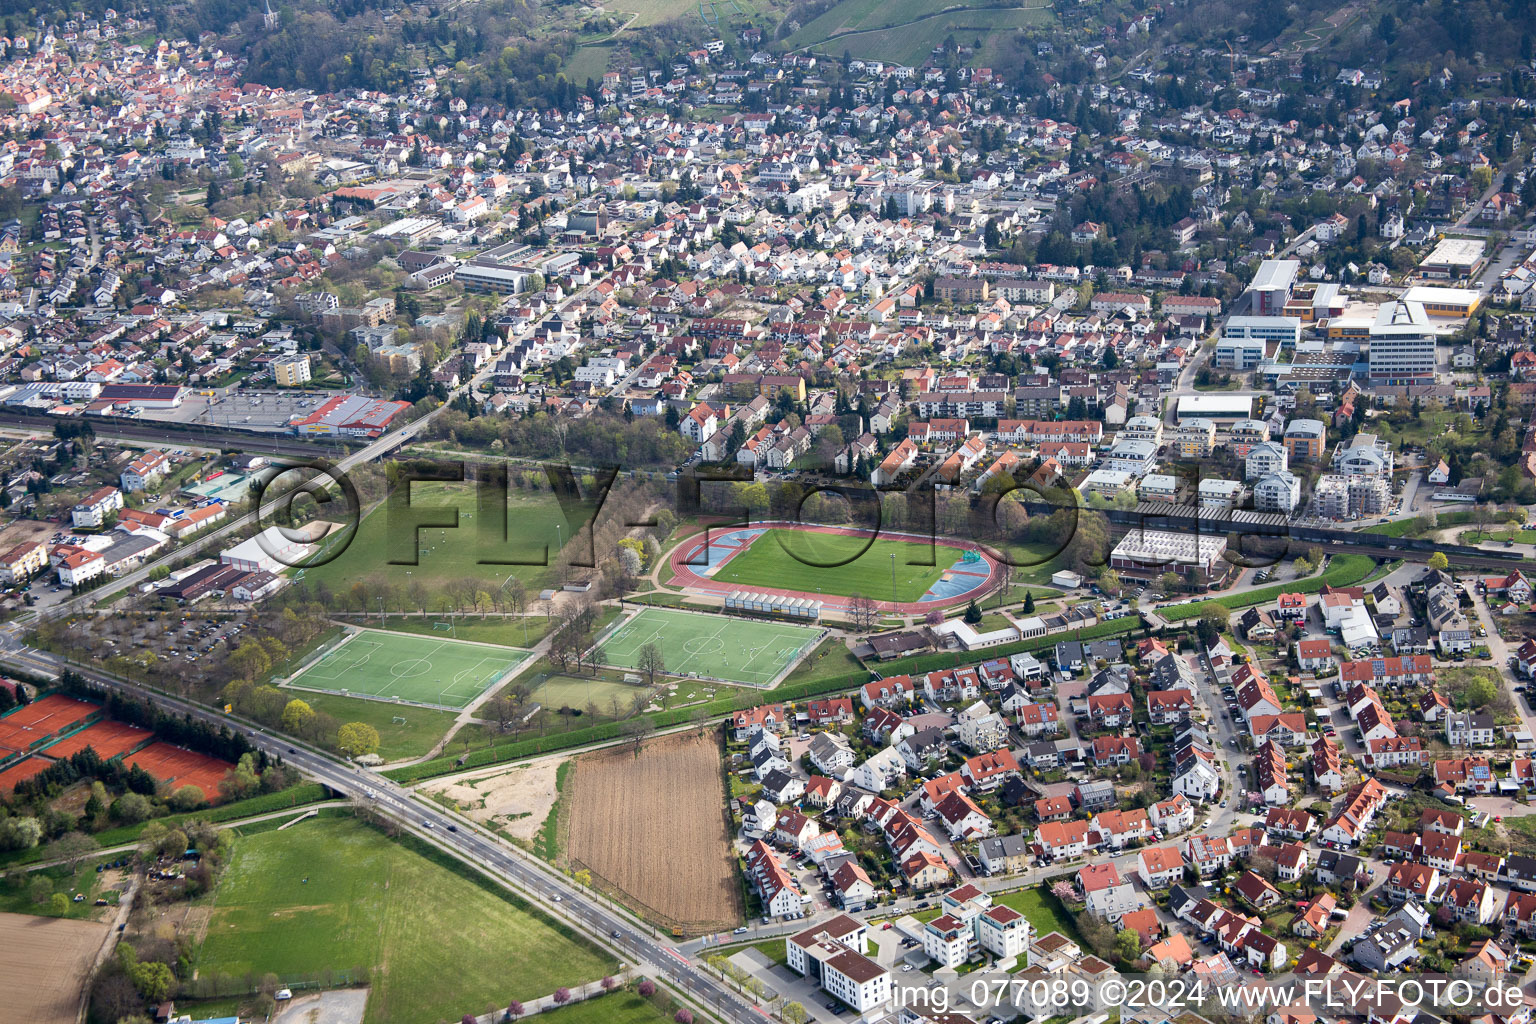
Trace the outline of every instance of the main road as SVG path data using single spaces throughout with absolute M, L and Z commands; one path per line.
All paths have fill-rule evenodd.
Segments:
M 14 645 L 0 653 L 0 661 L 26 671 L 55 675 L 69 668 L 93 682 L 149 701 L 160 708 L 241 733 L 252 745 L 298 769 L 339 794 L 367 804 L 421 838 L 474 865 L 537 905 L 543 913 L 563 921 L 599 944 L 612 949 L 623 962 L 653 976 L 708 1007 L 729 1024 L 759 1024 L 768 1014 L 731 991 L 722 981 L 691 962 L 672 945 L 653 936 L 647 928 L 588 893 L 542 863 L 381 775 L 352 766 L 283 737 L 271 735 L 209 708 L 63 661 L 52 654 Z

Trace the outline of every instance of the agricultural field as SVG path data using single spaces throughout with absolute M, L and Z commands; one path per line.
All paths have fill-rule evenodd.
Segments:
M 421 582 L 433 593 L 463 581 L 475 581 L 489 592 L 501 587 L 511 575 L 521 579 L 531 593 L 551 577 L 552 569 L 544 563 L 546 545 L 551 557 L 586 521 L 568 521 L 556 498 L 548 492 L 533 493 L 512 489 L 507 496 L 506 515 L 507 543 L 501 543 L 502 525 L 495 517 L 495 509 L 479 509 L 476 488 L 470 483 L 416 483 L 411 489 L 409 506 L 393 496 L 363 518 L 346 550 L 333 560 L 303 571 L 303 580 L 312 586 L 321 582 L 336 593 L 346 593 L 357 583 L 405 588 Z M 450 514 L 456 509 L 460 518 L 457 528 L 414 526 L 417 522 Z M 525 565 L 481 564 L 485 558 L 514 559 L 542 563 Z M 445 608 L 442 595 L 435 593 L 428 600 L 428 609 Z M 493 533 L 495 544 L 482 537 L 482 529 Z M 402 561 L 414 558 L 417 564 L 391 564 L 391 559 Z
M 466 870 L 447 867 L 351 818 L 318 818 L 281 832 L 271 831 L 240 839 L 214 897 L 206 934 L 195 962 L 201 975 L 275 972 L 279 977 L 364 967 L 374 974 L 364 1022 L 429 1021 L 482 1012 L 487 1004 L 547 995 L 557 987 L 595 980 L 616 969 L 613 959 Z
M 94 956 L 108 933 L 109 925 L 99 922 L 46 918 L 0 912 L 0 991 L 4 991 L 5 1019 L 38 1024 L 73 1024 L 77 1019 L 82 988 Z
M 743 910 L 730 839 L 722 812 L 725 800 L 718 741 L 709 735 L 689 731 L 655 739 L 634 750 L 629 744 L 590 753 L 577 758 L 562 794 L 559 849 L 565 866 L 590 870 L 594 882 L 659 925 L 687 934 L 723 930 L 740 922 Z
M 607 663 L 622 668 L 637 669 L 643 647 L 654 644 L 662 653 L 667 675 L 696 673 L 701 676 L 762 686 L 772 681 L 807 648 L 819 631 L 809 627 L 647 607 L 599 640 Z
M 360 630 L 321 656 L 284 685 L 302 689 L 449 708 L 464 708 L 528 657 L 525 651 L 461 641 L 374 630 Z
M 1013 6 L 1004 6 L 993 0 L 964 0 L 958 3 L 937 5 L 919 0 L 846 0 L 808 22 L 786 40 L 791 49 L 806 49 L 839 56 L 846 50 L 855 58 L 888 60 L 915 66 L 920 64 L 951 35 L 958 44 L 976 47 L 978 58 L 985 56 L 989 35 L 1042 24 L 1054 19 L 1050 4 L 1032 0 Z

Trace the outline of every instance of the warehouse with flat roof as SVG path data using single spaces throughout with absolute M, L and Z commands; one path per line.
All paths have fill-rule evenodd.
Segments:
M 1182 423 L 1192 419 L 1210 420 L 1219 425 L 1228 426 L 1236 422 L 1253 418 L 1253 395 L 1229 394 L 1182 395 L 1178 400 L 1176 410 L 1178 421 Z
M 1407 290 L 1402 296 L 1403 301 L 1420 303 L 1428 317 L 1443 319 L 1466 319 L 1474 313 L 1481 302 L 1482 294 L 1474 289 L 1433 286 L 1415 286 Z
M 1475 274 L 1481 269 L 1485 258 L 1486 243 L 1479 239 L 1444 238 L 1435 247 L 1420 263 L 1419 270 L 1423 276 L 1454 280 Z

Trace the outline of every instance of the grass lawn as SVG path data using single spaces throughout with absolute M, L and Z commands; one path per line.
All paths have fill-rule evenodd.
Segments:
M 118 891 L 98 892 L 102 876 L 94 868 L 101 858 L 85 860 L 78 869 L 72 872 L 62 865 L 30 872 L 9 872 L 0 878 L 0 911 L 19 914 L 46 915 L 52 893 L 60 892 L 70 899 L 68 910 L 63 916 L 72 919 L 87 919 L 95 910 L 94 901 L 100 894 L 115 905 Z M 87 899 L 77 903 L 71 899 L 77 893 L 83 893 Z
M 809 654 L 785 679 L 781 685 L 786 686 L 856 673 L 867 676 L 867 671 L 839 638 L 830 637 Z
M 524 617 L 484 618 L 465 616 L 429 616 L 425 618 L 386 618 L 383 625 L 377 627 L 388 631 L 480 642 L 527 648 L 538 643 L 558 620 L 542 615 L 529 615 Z M 452 631 L 436 628 L 437 623 L 452 623 Z M 369 621 L 371 625 L 378 623 L 376 618 Z
M 744 588 L 766 587 L 845 596 L 860 593 L 884 601 L 917 602 L 961 554 L 957 549 L 917 542 L 796 530 L 768 529 L 713 573 L 713 580 L 737 584 Z M 895 586 L 893 595 L 893 563 Z
M 577 677 L 557 674 L 547 678 L 532 690 L 530 700 L 553 709 L 567 707 L 585 709 L 590 705 L 596 708 L 596 717 L 622 718 L 627 714 L 635 697 L 646 692 L 646 687 L 590 677 Z M 615 699 L 618 703 L 618 710 L 616 714 L 613 706 Z
M 607 70 L 615 47 L 611 44 L 605 45 L 588 45 L 577 48 L 567 62 L 563 70 L 568 79 L 583 89 L 588 79 L 600 81 Z
M 812 627 L 652 608 L 645 608 L 600 640 L 604 663 L 621 668 L 637 669 L 642 649 L 653 643 L 662 653 L 666 674 L 679 675 L 694 673 L 711 678 L 765 686 L 815 638 L 817 630 Z
M 539 1020 L 555 1024 L 670 1024 L 673 1012 L 670 1008 L 671 999 L 660 991 L 649 1000 L 633 991 L 621 991 L 575 1003 L 539 1015 Z
M 1068 567 L 1055 545 L 1008 542 L 993 546 L 1012 561 L 1010 592 L 1010 599 L 1023 600 L 1022 591 L 1027 587 L 1044 587 L 1049 585 L 1053 573 Z M 1053 590 L 1047 591 L 1033 590 L 1037 602 L 1046 596 L 1053 596 L 1060 592 Z
M 509 896 L 398 843 L 352 818 L 313 819 L 286 830 L 240 839 L 220 885 L 196 964 L 201 973 L 296 975 L 364 966 L 375 972 L 365 1022 L 437 1020 L 546 994 L 561 985 L 594 980 L 616 968 L 611 958 Z
M 463 580 L 475 580 L 489 590 L 499 587 L 512 575 L 519 577 L 531 593 L 552 576 L 544 547 L 552 554 L 585 523 L 568 521 L 555 497 L 547 492 L 510 491 L 505 509 L 505 542 L 497 507 L 479 508 L 476 488 L 470 484 L 433 483 L 413 484 L 408 504 L 399 489 L 361 521 L 350 544 L 338 558 L 304 571 L 304 581 L 312 586 L 321 582 L 337 593 L 346 593 L 359 581 L 405 588 L 419 581 L 435 592 Z M 415 526 L 422 521 L 451 516 L 456 509 L 460 520 L 456 528 Z M 483 559 L 519 560 L 537 565 L 482 564 Z M 447 607 L 439 593 L 428 604 L 433 610 Z M 413 559 L 419 564 L 390 564 Z
M 1477 530 L 1467 531 L 1461 534 L 1460 541 L 1465 544 L 1477 544 L 1487 542 L 1496 542 L 1501 543 L 1510 541 L 1527 544 L 1536 543 L 1536 530 L 1525 528 L 1506 527 L 1501 529 L 1494 529 L 1487 531 Z
M 1025 916 L 1037 936 L 1055 931 L 1080 944 L 1082 940 L 1078 933 L 1074 922 L 1042 888 L 1032 888 L 994 895 L 994 902 L 1007 906 Z
M 388 761 L 424 756 L 446 732 L 456 717 L 454 712 L 442 710 L 399 705 L 381 701 L 330 694 L 312 693 L 301 696 L 315 711 L 329 714 L 340 722 L 363 722 L 377 728 L 380 738 L 379 755 Z M 396 717 L 405 719 L 404 724 L 394 721 Z

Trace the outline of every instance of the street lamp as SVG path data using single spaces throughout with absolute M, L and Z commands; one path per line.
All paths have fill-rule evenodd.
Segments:
M 895 555 L 894 551 L 890 553 L 892 581 L 892 601 L 894 605 L 897 601 L 896 570 Z

